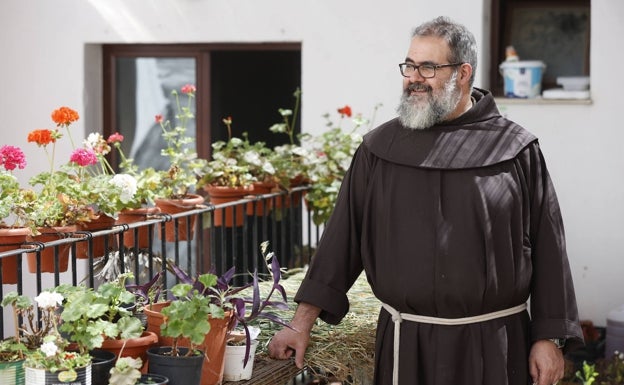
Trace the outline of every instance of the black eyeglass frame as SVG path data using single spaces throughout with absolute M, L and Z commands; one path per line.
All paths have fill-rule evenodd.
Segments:
M 425 64 L 417 65 L 413 63 L 405 62 L 399 64 L 400 73 L 404 77 L 408 78 L 413 75 L 404 75 L 404 68 L 409 65 L 413 67 L 417 71 L 420 76 L 426 79 L 434 78 L 436 75 L 436 70 L 442 68 L 455 66 L 459 66 L 465 64 L 465 62 L 452 63 L 444 64 L 436 64 L 438 65 L 430 64 Z M 430 68 L 434 71 L 432 76 L 425 76 L 422 74 L 420 68 L 422 67 Z

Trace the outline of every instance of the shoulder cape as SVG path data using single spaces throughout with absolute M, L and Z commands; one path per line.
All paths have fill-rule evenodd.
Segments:
M 458 169 L 484 167 L 513 159 L 528 145 L 538 139 L 519 125 L 501 116 L 495 104 L 493 96 L 487 91 L 474 88 L 472 95 L 476 101 L 475 105 L 468 111 L 456 119 L 438 124 L 428 129 L 414 130 L 405 127 L 395 118 L 374 129 L 364 136 L 364 144 L 375 156 L 391 162 L 416 167 L 438 169 Z

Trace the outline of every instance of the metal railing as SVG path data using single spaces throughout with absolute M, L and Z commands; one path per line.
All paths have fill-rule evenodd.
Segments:
M 302 198 L 308 188 L 299 186 L 288 192 L 281 192 L 248 197 L 234 202 L 216 205 L 206 203 L 186 212 L 171 214 L 155 214 L 140 222 L 115 224 L 112 228 L 95 231 L 78 231 L 66 234 L 63 238 L 48 242 L 26 242 L 14 249 L 0 252 L 0 296 L 12 291 L 34 297 L 43 290 L 65 283 L 75 285 L 81 283 L 94 288 L 100 283 L 112 279 L 122 272 L 133 272 L 135 283 L 145 283 L 159 271 L 166 271 L 165 260 L 170 260 L 192 275 L 205 272 L 213 272 L 220 275 L 232 267 L 236 268 L 235 284 L 239 285 L 249 281 L 251 272 L 257 269 L 260 275 L 268 273 L 260 248 L 260 242 L 269 241 L 269 248 L 278 258 L 281 266 L 291 269 L 305 266 L 310 260 L 323 228 L 314 224 Z M 10 284 L 3 282 L 4 272 L 9 257 L 17 258 L 17 282 Z M 53 249 L 54 267 L 51 272 L 42 272 L 41 265 L 42 251 Z M 234 220 L 242 214 L 243 221 L 231 226 L 215 225 L 215 220 L 230 216 Z M 182 225 L 194 229 L 193 239 L 185 241 L 179 239 L 179 229 Z M 70 247 L 68 269 L 62 273 L 60 256 L 62 249 Z M 0 307 L 0 338 L 4 338 L 8 312 Z M 35 256 L 37 268 L 30 272 L 23 259 L 29 254 Z M 165 232 L 167 226 L 173 226 L 175 237 L 173 241 L 166 241 Z M 93 255 L 96 242 L 104 242 L 104 255 Z M 147 245 L 139 245 L 139 232 L 146 230 L 148 238 Z M 175 277 L 169 273 L 163 283 L 165 289 L 175 283 Z M 77 248 L 87 249 L 85 259 L 77 258 Z M 264 215 L 257 215 L 260 210 Z

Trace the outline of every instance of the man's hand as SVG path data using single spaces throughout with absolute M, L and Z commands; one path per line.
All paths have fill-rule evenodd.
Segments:
M 304 358 L 305 352 L 309 344 L 310 332 L 315 321 L 320 313 L 321 309 L 315 306 L 305 303 L 300 303 L 294 317 L 290 324 L 291 328 L 284 328 L 275 334 L 272 338 L 269 343 L 268 349 L 270 357 L 278 359 L 289 359 L 295 352 L 295 363 L 298 368 L 302 369 L 304 366 Z
M 529 358 L 529 369 L 534 385 L 551 385 L 556 383 L 563 378 L 564 372 L 564 361 L 563 354 L 559 348 L 551 341 L 547 340 L 538 340 L 532 346 Z

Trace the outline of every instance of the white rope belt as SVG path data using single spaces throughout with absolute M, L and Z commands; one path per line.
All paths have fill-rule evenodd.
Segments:
M 388 304 L 382 303 L 382 307 L 389 312 L 394 323 L 394 341 L 393 374 L 393 385 L 399 385 L 398 379 L 399 373 L 399 358 L 400 336 L 400 326 L 403 320 L 422 323 L 441 325 L 461 325 L 481 322 L 504 317 L 522 312 L 527 308 L 527 304 L 525 303 L 506 309 L 502 310 L 470 317 L 456 318 L 442 318 L 418 315 L 407 313 L 400 313 Z

